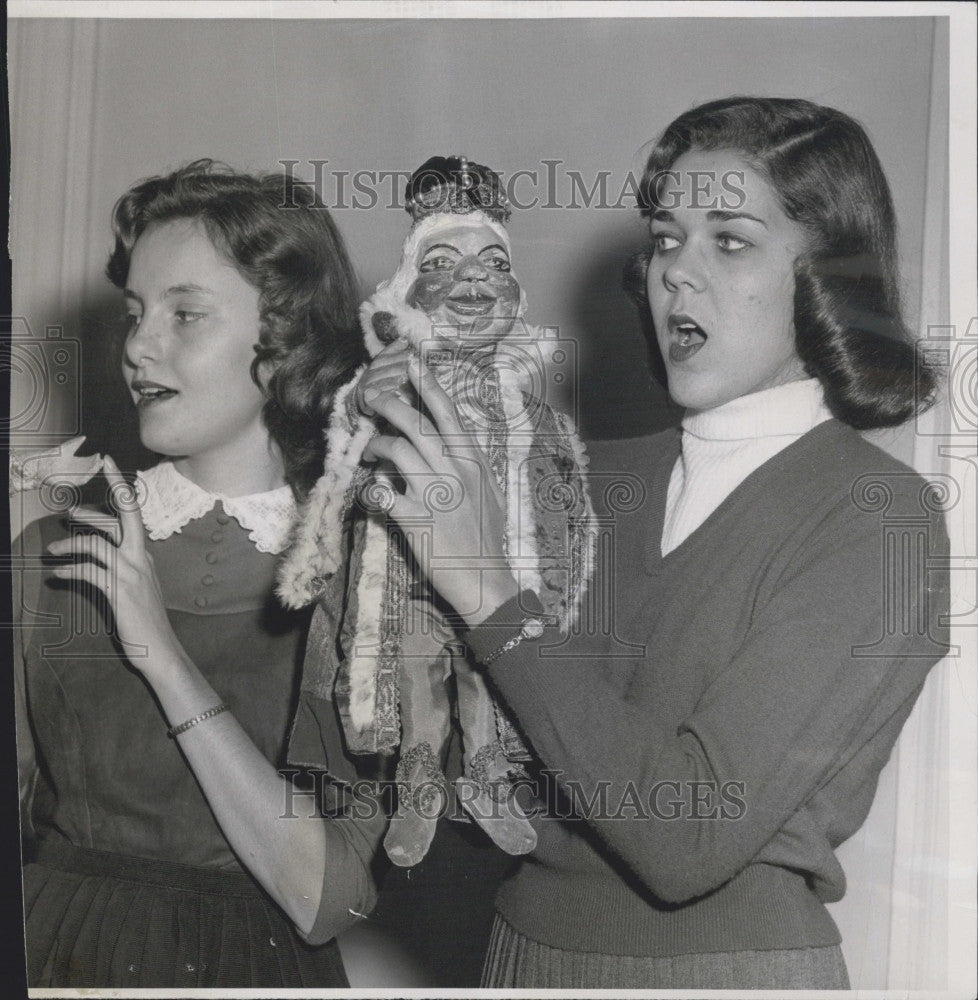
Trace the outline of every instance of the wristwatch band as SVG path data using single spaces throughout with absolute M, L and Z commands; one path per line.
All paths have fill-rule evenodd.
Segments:
M 482 665 L 487 666 L 505 653 L 519 645 L 525 639 L 537 639 L 543 635 L 544 623 L 538 618 L 530 617 L 523 620 L 519 633 L 483 658 Z

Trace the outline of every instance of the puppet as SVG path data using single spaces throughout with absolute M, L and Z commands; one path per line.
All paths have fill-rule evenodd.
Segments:
M 336 704 L 343 724 L 346 752 L 357 755 L 400 754 L 396 772 L 398 803 L 384 845 L 394 863 L 411 867 L 424 857 L 449 796 L 442 768 L 454 710 L 463 736 L 463 772 L 455 784 L 457 800 L 503 850 L 518 855 L 534 849 L 537 835 L 513 794 L 530 755 L 504 707 L 494 699 L 452 626 L 452 614 L 426 583 L 401 534 L 406 528 L 387 523 L 383 489 L 360 459 L 378 424 L 356 392 L 359 375 L 337 394 L 328 425 L 325 471 L 311 494 L 280 578 L 279 596 L 292 607 L 317 601 L 306 667 L 306 687 Z M 521 586 L 538 592 L 549 615 L 566 630 L 573 626 L 591 570 L 595 526 L 584 477 L 586 458 L 571 420 L 534 395 L 543 375 L 542 333 L 525 323 L 526 298 L 512 269 L 510 240 L 504 225 L 511 214 L 498 175 L 458 157 L 434 157 L 413 173 L 407 192 L 407 207 L 413 221 L 397 271 L 361 306 L 361 324 L 371 358 L 399 336 L 421 355 L 456 406 L 462 425 L 475 436 L 506 505 L 506 557 Z M 430 490 L 431 503 L 449 502 L 448 488 Z

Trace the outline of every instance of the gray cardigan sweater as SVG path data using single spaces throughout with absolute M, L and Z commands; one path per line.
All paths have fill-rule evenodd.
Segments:
M 592 588 L 592 608 L 582 634 L 563 642 L 552 628 L 493 660 L 488 674 L 513 711 L 541 764 L 536 777 L 538 847 L 500 891 L 496 907 L 519 932 L 556 948 L 621 955 L 657 955 L 829 945 L 840 937 L 823 903 L 842 897 L 846 879 L 833 850 L 858 829 L 870 808 L 878 777 L 931 666 L 947 652 L 948 579 L 944 522 L 923 479 L 834 419 L 816 427 L 752 473 L 697 530 L 664 558 L 660 546 L 667 483 L 680 446 L 678 430 L 605 448 L 592 461 L 592 492 L 604 508 L 604 571 Z M 515 624 L 542 609 L 528 590 L 466 636 L 479 661 L 513 637 Z

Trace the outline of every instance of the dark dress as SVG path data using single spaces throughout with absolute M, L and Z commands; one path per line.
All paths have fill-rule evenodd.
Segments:
M 23 869 L 29 986 L 90 987 L 340 987 L 348 985 L 335 940 L 317 948 L 302 941 L 289 921 L 237 861 L 176 742 L 166 736 L 167 723 L 146 681 L 117 655 L 102 595 L 53 581 L 42 583 L 25 652 L 27 702 L 39 767 L 30 816 L 36 836 L 35 856 Z M 308 618 L 307 613 L 282 611 L 271 596 L 277 557 L 257 551 L 243 528 L 218 505 L 163 541 L 148 541 L 173 629 L 189 656 L 269 761 L 282 766 Z M 64 532 L 58 519 L 40 522 L 40 548 Z

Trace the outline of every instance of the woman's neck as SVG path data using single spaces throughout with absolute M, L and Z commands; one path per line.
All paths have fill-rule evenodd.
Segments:
M 800 435 L 831 415 L 825 404 L 822 386 L 816 378 L 797 380 L 742 396 L 709 410 L 687 410 L 682 421 L 683 430 L 688 434 L 703 439 L 726 440 L 739 440 L 771 436 Z
M 285 486 L 285 466 L 281 451 L 275 443 L 266 438 L 260 447 L 255 447 L 254 442 L 242 442 L 239 446 L 227 445 L 218 450 L 187 456 L 174 457 L 172 461 L 175 468 L 180 474 L 208 492 L 230 497 L 246 496 L 270 491 Z

